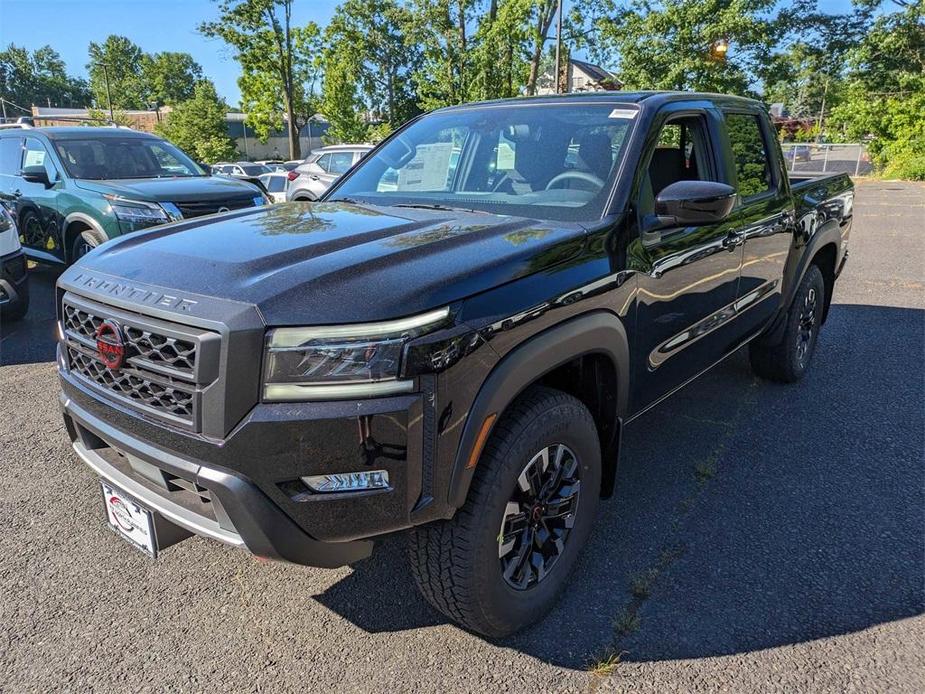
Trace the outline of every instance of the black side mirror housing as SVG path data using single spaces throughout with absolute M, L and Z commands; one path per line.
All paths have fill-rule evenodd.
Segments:
M 50 188 L 53 184 L 49 179 L 47 171 L 44 166 L 36 165 L 25 167 L 21 170 L 20 175 L 25 181 L 33 183 L 39 183 L 43 184 L 45 188 Z
M 676 182 L 665 187 L 658 195 L 655 202 L 655 213 L 659 219 L 659 226 L 694 226 L 712 224 L 722 222 L 731 213 L 736 201 L 736 191 L 733 187 L 723 183 L 710 181 L 687 180 Z

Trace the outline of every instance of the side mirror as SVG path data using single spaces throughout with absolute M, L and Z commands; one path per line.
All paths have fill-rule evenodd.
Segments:
M 694 226 L 718 223 L 728 217 L 736 202 L 736 190 L 727 184 L 709 181 L 690 181 L 677 181 L 663 189 L 655 199 L 655 213 L 659 219 L 659 226 Z
M 25 181 L 33 183 L 39 183 L 43 184 L 45 188 L 49 188 L 53 185 L 48 176 L 47 171 L 44 166 L 37 165 L 25 167 L 21 170 L 20 175 Z

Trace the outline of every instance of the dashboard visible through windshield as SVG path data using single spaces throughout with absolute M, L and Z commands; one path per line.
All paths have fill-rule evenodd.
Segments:
M 480 210 L 500 214 L 578 221 L 599 219 L 607 200 L 636 111 L 633 105 L 586 103 L 541 103 L 499 106 L 489 105 L 432 113 L 411 124 L 363 161 L 332 194 L 330 200 L 351 199 L 379 205 Z

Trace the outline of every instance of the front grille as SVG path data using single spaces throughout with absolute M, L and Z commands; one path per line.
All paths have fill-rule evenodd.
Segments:
M 248 208 L 254 206 L 254 197 L 259 196 L 256 190 L 253 197 L 213 201 L 179 202 L 175 204 L 182 214 L 184 218 L 191 218 L 216 213 L 220 211 L 230 211 Z
M 195 388 L 165 379 L 161 382 L 155 381 L 147 374 L 135 369 L 122 369 L 114 372 L 93 356 L 73 346 L 68 346 L 69 368 L 98 386 L 137 403 L 160 412 L 179 417 L 192 423 Z
M 65 351 L 69 371 L 91 387 L 132 406 L 144 413 L 162 418 L 188 429 L 199 431 L 201 393 L 217 376 L 220 336 L 213 333 L 126 312 L 66 294 L 62 309 L 62 321 L 66 340 Z M 117 370 L 110 369 L 100 360 L 96 345 L 96 334 L 101 324 L 108 319 L 121 329 L 125 353 L 123 365 Z

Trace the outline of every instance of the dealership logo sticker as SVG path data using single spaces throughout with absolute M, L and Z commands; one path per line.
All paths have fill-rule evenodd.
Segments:
M 118 496 L 111 496 L 109 500 L 110 507 L 113 516 L 119 526 L 126 532 L 130 532 L 136 528 L 136 525 L 132 518 L 131 513 L 125 503 Z
M 99 358 L 108 369 L 115 370 L 119 369 L 123 364 L 125 356 L 125 347 L 121 331 L 118 325 L 112 321 L 106 320 L 99 327 L 96 332 L 96 342 Z

